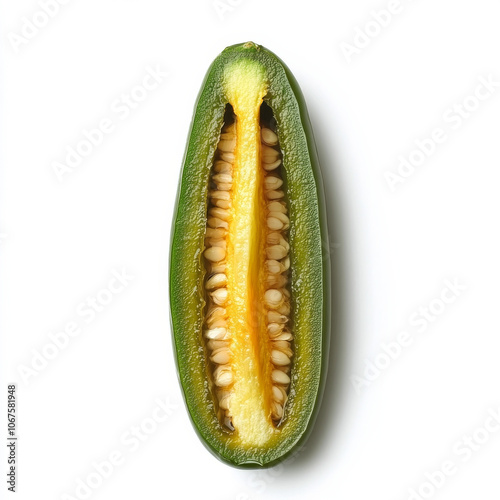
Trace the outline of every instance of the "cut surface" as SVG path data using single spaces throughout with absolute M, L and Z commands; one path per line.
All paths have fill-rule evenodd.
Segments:
M 277 136 L 265 121 L 271 119 L 260 115 L 267 89 L 267 83 L 261 66 L 242 61 L 227 68 L 224 84 L 231 112 L 223 128 L 211 179 L 214 188 L 209 193 L 205 256 L 207 273 L 205 287 L 208 291 L 205 335 L 210 359 L 213 364 L 213 381 L 220 422 L 245 446 L 263 446 L 276 432 L 284 414 L 292 352 L 290 347 L 291 333 L 284 328 L 290 314 L 286 274 L 289 264 L 286 232 L 289 222 L 283 193 L 279 188 L 283 182 L 279 173 L 281 162 Z

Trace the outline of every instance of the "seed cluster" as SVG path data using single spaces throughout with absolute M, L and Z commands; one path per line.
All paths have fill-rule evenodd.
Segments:
M 290 293 L 287 287 L 290 263 L 287 236 L 290 221 L 287 215 L 287 209 L 282 189 L 283 181 L 277 169 L 281 163 L 277 136 L 271 129 L 264 127 L 261 130 L 262 154 L 262 166 L 266 172 L 264 180 L 264 191 L 266 202 L 267 217 L 266 252 L 265 272 L 266 272 L 264 301 L 267 311 L 267 331 L 271 344 L 271 354 L 272 372 L 271 376 L 272 390 L 271 415 L 274 422 L 279 422 L 283 416 L 290 379 L 289 375 L 292 353 L 291 344 L 293 337 L 287 326 L 290 315 Z
M 236 142 L 236 127 L 233 123 L 223 127 L 218 145 L 217 158 L 213 167 L 212 184 L 209 194 L 209 203 L 204 254 L 207 271 L 205 285 L 207 292 L 206 328 L 204 332 L 210 359 L 214 366 L 213 379 L 221 420 L 229 430 L 233 431 L 231 404 L 234 375 L 231 365 L 231 334 L 228 328 L 228 315 L 225 307 L 228 299 L 226 264 L 227 237 L 231 220 L 231 193 Z M 293 338 L 287 326 L 290 315 L 290 294 L 287 287 L 290 262 L 287 235 L 289 224 L 284 194 L 280 188 L 284 182 L 278 171 L 281 161 L 277 135 L 270 128 L 262 127 L 261 132 L 261 159 L 264 172 L 264 192 L 266 208 L 265 289 L 263 300 L 265 306 L 267 335 L 271 346 L 270 353 L 272 394 L 271 417 L 276 424 L 283 416 L 290 379 L 289 375 L 292 355 L 291 343 Z
M 213 381 L 216 387 L 216 394 L 223 421 L 227 428 L 234 431 L 230 406 L 231 389 L 234 381 L 234 375 L 230 364 L 232 355 L 230 347 L 231 339 L 228 329 L 228 317 L 225 305 L 228 299 L 226 267 L 226 256 L 227 238 L 230 220 L 232 174 L 236 141 L 236 127 L 234 122 L 231 126 L 224 126 L 218 145 L 218 160 L 214 163 L 212 179 L 215 188 L 209 191 L 210 206 L 208 213 L 204 253 L 208 278 L 205 283 L 205 287 L 208 293 L 208 307 L 205 321 L 207 326 L 204 335 L 208 342 L 207 346 L 210 353 L 210 359 L 216 367 L 213 373 Z

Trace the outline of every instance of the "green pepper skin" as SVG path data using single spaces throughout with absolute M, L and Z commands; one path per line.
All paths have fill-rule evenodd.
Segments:
M 238 468 L 258 468 L 269 467 L 281 462 L 303 445 L 311 431 L 319 409 L 326 378 L 330 331 L 330 261 L 324 190 L 311 125 L 301 90 L 291 72 L 279 58 L 267 49 L 249 42 L 228 47 L 214 61 L 208 71 L 198 97 L 184 157 L 172 227 L 170 262 L 170 297 L 171 321 L 178 374 L 186 406 L 195 429 L 206 447 L 221 461 Z M 289 241 L 290 245 L 292 306 L 294 325 L 294 366 L 286 417 L 282 429 L 282 437 L 270 447 L 243 449 L 235 445 L 229 433 L 223 430 L 216 416 L 207 381 L 207 371 L 202 336 L 204 299 L 202 254 L 206 221 L 208 181 L 224 116 L 227 101 L 222 84 L 224 67 L 242 58 L 249 58 L 263 65 L 268 77 L 268 93 L 263 100 L 273 109 L 284 160 L 285 180 L 284 188 L 288 197 L 290 221 Z

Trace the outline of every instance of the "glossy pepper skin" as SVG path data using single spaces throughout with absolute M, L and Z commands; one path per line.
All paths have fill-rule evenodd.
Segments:
M 324 193 L 314 140 L 303 96 L 293 75 L 278 57 L 263 47 L 250 42 L 227 47 L 214 61 L 208 71 L 198 97 L 184 158 L 172 228 L 170 263 L 170 295 L 171 321 L 178 374 L 188 412 L 195 428 L 204 445 L 220 460 L 232 466 L 243 468 L 269 467 L 281 462 L 303 444 L 311 430 L 319 408 L 326 378 L 330 320 L 330 262 Z M 286 417 L 275 438 L 264 447 L 241 447 L 233 436 L 222 428 L 214 410 L 214 403 L 207 382 L 206 356 L 203 347 L 204 297 L 203 282 L 204 270 L 202 253 L 207 216 L 208 182 L 228 100 L 223 87 L 224 73 L 233 63 L 242 61 L 259 65 L 265 72 L 268 88 L 264 101 L 272 108 L 283 154 L 283 166 L 286 173 L 285 189 L 290 210 L 291 288 L 294 319 L 295 353 Z

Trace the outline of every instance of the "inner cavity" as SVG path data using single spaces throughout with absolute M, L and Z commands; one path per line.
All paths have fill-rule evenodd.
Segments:
M 279 428 L 286 413 L 286 404 L 290 381 L 293 336 L 290 327 L 289 255 L 288 232 L 289 224 L 287 203 L 283 185 L 284 171 L 275 120 L 271 108 L 265 103 L 260 104 L 253 113 L 251 107 L 235 103 L 227 106 L 210 178 L 208 197 L 204 258 L 206 273 L 205 280 L 206 300 L 204 333 L 209 375 L 217 415 L 227 432 L 252 432 L 257 428 Z

